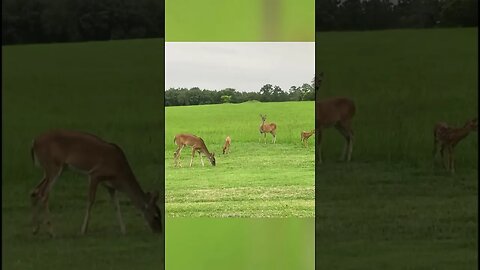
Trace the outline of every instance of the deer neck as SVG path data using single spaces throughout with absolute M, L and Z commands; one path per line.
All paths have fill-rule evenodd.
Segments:
M 207 146 L 205 146 L 201 148 L 201 152 L 210 159 L 211 158 L 211 154 L 206 147 Z
M 130 178 L 129 181 L 126 181 L 126 185 L 124 188 L 124 192 L 131 201 L 134 206 L 138 209 L 143 212 L 145 211 L 145 206 L 147 202 L 145 193 L 140 186 L 138 182 L 135 178 L 136 177 L 132 176 L 134 178 Z
M 458 132 L 458 134 L 459 140 L 460 140 L 468 136 L 471 131 L 471 130 L 468 126 L 464 126 L 466 127 L 462 127 Z
M 471 130 L 466 126 L 459 128 L 453 130 L 450 135 L 450 144 L 455 145 L 460 141 L 466 137 L 467 137 Z
M 262 122 L 260 128 L 262 131 L 264 129 L 265 125 L 265 120 L 262 120 Z

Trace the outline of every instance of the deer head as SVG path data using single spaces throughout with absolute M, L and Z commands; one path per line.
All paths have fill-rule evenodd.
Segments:
M 260 116 L 262 120 L 262 122 L 265 122 L 266 120 L 267 115 L 264 115 L 260 114 Z
M 157 233 L 161 233 L 162 231 L 162 225 L 161 212 L 158 206 L 157 207 L 157 202 L 159 198 L 159 194 L 156 190 L 153 194 L 149 192 L 146 193 L 146 202 L 145 207 L 143 213 L 144 217 L 149 225 L 153 232 Z
M 216 166 L 215 154 L 213 151 L 208 157 L 210 161 L 213 166 Z
M 478 127 L 478 119 L 476 118 L 473 119 L 465 123 L 465 128 L 466 126 L 469 130 L 473 131 L 477 131 Z

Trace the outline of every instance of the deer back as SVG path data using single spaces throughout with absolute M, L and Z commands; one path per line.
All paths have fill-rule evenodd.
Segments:
M 275 123 L 262 123 L 261 127 L 260 125 L 260 130 L 263 132 L 270 132 L 276 130 L 276 126 L 277 127 Z
M 344 97 L 336 97 L 327 99 L 316 101 L 316 121 L 319 127 L 327 127 L 335 124 L 338 122 L 351 120 L 355 114 L 356 108 L 353 101 L 351 99 Z

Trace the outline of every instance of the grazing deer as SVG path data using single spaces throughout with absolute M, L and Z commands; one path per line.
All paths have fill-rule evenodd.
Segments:
M 225 140 L 225 143 L 223 147 L 223 154 L 228 154 L 229 152 L 230 147 L 231 143 L 231 139 L 230 136 L 227 136 Z
M 30 194 L 33 208 L 34 235 L 38 232 L 42 221 L 47 225 L 50 235 L 54 236 L 53 230 L 50 220 L 50 214 L 48 204 L 48 198 L 53 186 L 62 173 L 63 169 L 69 167 L 89 176 L 89 188 L 86 212 L 81 231 L 82 235 L 86 233 L 90 216 L 90 212 L 95 200 L 97 188 L 99 184 L 106 188 L 115 206 L 121 232 L 125 235 L 125 227 L 121 214 L 119 201 L 116 195 L 117 191 L 125 193 L 130 199 L 135 207 L 139 209 L 153 232 L 162 232 L 161 213 L 156 203 L 159 197 L 158 192 L 151 193 L 143 191 L 134 175 L 123 151 L 119 146 L 104 141 L 98 137 L 87 133 L 63 130 L 55 130 L 43 134 L 34 139 L 31 151 L 31 155 L 35 165 L 40 166 L 44 171 L 44 176 L 42 180 Z M 43 221 L 38 217 L 43 213 Z
M 454 160 L 453 153 L 454 147 L 472 131 L 477 131 L 478 125 L 478 120 L 479 119 L 475 118 L 471 120 L 466 122 L 463 127 L 457 128 L 449 127 L 446 123 L 442 122 L 437 123 L 434 127 L 434 144 L 433 155 L 435 160 L 437 152 L 437 147 L 440 143 L 440 152 L 443 164 L 446 169 L 452 173 L 456 172 L 455 171 L 454 166 Z M 445 160 L 444 153 L 445 148 L 447 151 L 447 161 Z
M 301 140 L 304 144 L 304 147 L 307 147 L 307 141 L 314 133 L 315 135 L 315 130 L 311 130 L 310 132 L 306 131 L 302 131 L 301 134 Z
M 179 164 L 181 168 L 181 165 L 178 161 L 182 150 L 186 145 L 192 147 L 192 154 L 190 163 L 190 167 L 192 166 L 194 155 L 195 157 L 195 152 L 198 152 L 201 160 L 202 166 L 204 166 L 204 162 L 202 157 L 202 153 L 207 157 L 213 166 L 215 166 L 216 162 L 214 154 L 209 152 L 202 138 L 189 134 L 177 134 L 174 139 L 174 143 L 178 146 L 174 154 L 174 161 L 176 168 Z
M 272 141 L 275 145 L 276 139 L 276 131 L 277 125 L 274 123 L 265 123 L 267 115 L 264 115 L 260 114 L 260 116 L 262 120 L 262 124 L 261 124 L 259 129 L 260 133 L 260 135 L 263 134 L 265 143 L 266 145 L 266 134 L 269 133 L 273 136 Z
M 316 100 L 315 104 L 316 114 L 316 140 L 318 147 L 318 161 L 320 165 L 322 162 L 321 144 L 322 136 L 322 130 L 333 126 L 339 131 L 346 141 L 342 154 L 340 159 L 344 161 L 350 161 L 353 149 L 353 131 L 351 126 L 353 117 L 355 114 L 356 108 L 354 103 L 351 99 L 344 97 L 333 97 L 322 100 Z M 317 93 L 323 79 L 323 71 L 315 79 L 315 89 Z

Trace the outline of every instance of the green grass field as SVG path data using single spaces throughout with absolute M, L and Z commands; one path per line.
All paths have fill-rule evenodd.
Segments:
M 314 129 L 314 102 L 295 102 L 273 103 L 248 102 L 241 104 L 230 104 L 176 107 L 166 107 L 165 150 L 166 200 L 167 216 L 177 217 L 314 217 L 314 137 L 310 138 L 309 148 L 304 148 L 300 141 L 300 131 Z M 213 167 L 205 157 L 206 167 L 202 167 L 198 154 L 190 168 L 191 148 L 187 147 L 181 153 L 182 168 L 174 168 L 173 156 L 176 146 L 172 140 L 177 133 L 191 133 L 203 138 L 210 152 L 215 152 L 217 166 Z M 275 122 L 277 126 L 277 137 L 276 144 L 272 144 L 272 136 L 267 133 L 267 145 L 258 130 L 261 123 L 260 114 L 267 114 L 267 122 Z M 227 135 L 232 139 L 231 152 L 227 155 L 222 154 L 223 143 Z
M 2 163 L 2 269 L 135 269 L 140 261 L 143 269 L 160 269 L 163 255 L 162 238 L 153 236 L 140 214 L 125 196 L 121 195 L 122 210 L 127 228 L 127 235 L 121 236 L 114 210 L 106 190 L 99 188 L 96 203 L 92 209 L 89 231 L 86 236 L 78 235 L 85 211 L 87 195 L 87 178 L 71 172 L 65 172 L 55 185 L 50 197 L 50 206 L 53 224 L 57 235 L 56 239 L 49 239 L 45 232 L 35 237 L 31 234 L 29 193 L 42 178 L 42 170 L 34 168 L 29 152 L 32 140 L 36 135 L 49 129 L 58 127 L 88 131 L 121 145 L 139 181 L 145 190 L 163 189 L 163 181 L 161 177 L 162 165 L 163 118 L 161 106 L 163 95 L 163 40 L 133 40 L 127 41 L 15 46 L 2 47 L 3 132 Z
M 182 1 L 166 1 L 165 10 L 166 42 L 281 42 L 285 41 L 289 42 L 302 41 L 300 42 L 314 41 L 315 18 L 314 1 L 280 0 L 276 2 L 270 2 L 253 0 L 233 1 L 226 2 L 221 0 L 204 0 L 200 2 L 193 0 L 186 0 Z
M 343 142 L 336 130 L 326 130 L 323 141 L 324 163 L 316 171 L 316 264 L 319 269 L 476 269 L 478 264 L 477 254 L 478 216 L 478 140 L 475 132 L 455 147 L 456 175 L 451 176 L 438 165 L 433 168 L 432 155 L 434 122 L 445 121 L 457 127 L 478 114 L 477 29 L 439 29 L 435 30 L 404 30 L 363 32 L 317 33 L 316 69 L 326 73 L 320 91 L 320 98 L 336 95 L 350 96 L 356 102 L 357 110 L 353 125 L 355 134 L 353 162 L 349 165 L 336 163 Z
M 172 269 L 185 269 L 187 258 L 193 258 L 199 269 L 226 269 L 231 262 L 241 266 L 239 258 L 249 258 L 266 268 L 273 262 L 284 262 L 285 269 L 294 269 L 293 258 L 281 245 L 297 252 L 310 243 L 293 237 L 281 237 L 282 241 L 271 246 L 261 245 L 260 236 L 267 241 L 281 234 L 298 235 L 309 225 L 273 225 L 275 235 L 264 226 L 252 233 L 243 219 L 233 219 L 218 227 L 176 216 L 313 216 L 313 149 L 305 149 L 300 145 L 299 131 L 313 126 L 313 103 L 265 103 L 167 108 L 165 136 L 166 152 L 162 152 L 163 129 L 162 104 L 163 45 L 161 40 L 123 41 L 2 47 L 3 157 L 2 162 L 2 268 L 7 269 L 122 269 L 159 269 L 163 252 L 160 238 L 153 237 L 139 214 L 123 196 L 122 203 L 128 234 L 121 237 L 107 193 L 100 189 L 93 209 L 89 234 L 83 237 L 79 233 L 86 205 L 87 181 L 82 177 L 67 171 L 57 182 L 50 197 L 53 220 L 58 237 L 50 240 L 46 234 L 31 236 L 29 193 L 41 178 L 41 171 L 33 167 L 29 154 L 30 141 L 40 132 L 59 126 L 90 131 L 122 146 L 137 177 L 146 190 L 161 189 L 161 170 L 166 169 L 167 247 L 167 265 Z M 404 30 L 369 32 L 318 33 L 316 68 L 326 72 L 320 96 L 345 95 L 352 97 L 358 106 L 354 124 L 356 138 L 352 164 L 336 163 L 343 141 L 334 130 L 326 130 L 323 143 L 324 163 L 316 172 L 316 266 L 321 269 L 476 269 L 478 265 L 477 253 L 478 219 L 478 141 L 474 133 L 456 147 L 456 175 L 450 176 L 439 167 L 434 169 L 431 157 L 433 124 L 440 119 L 459 126 L 478 113 L 477 29 L 445 29 L 441 30 Z M 188 168 L 189 154 L 186 148 L 182 154 L 184 168 L 173 168 L 173 135 L 180 132 L 193 132 L 203 137 L 209 149 L 217 153 L 217 167 L 202 167 L 197 157 L 193 168 Z M 278 123 L 277 145 L 258 143 L 259 112 L 267 114 L 268 120 Z M 220 155 L 225 135 L 233 137 L 230 156 Z M 211 238 L 205 237 L 202 225 L 214 230 Z M 211 256 L 215 249 L 221 250 L 222 260 Z M 254 224 L 262 219 L 248 219 Z M 305 261 L 313 255 L 306 252 Z

